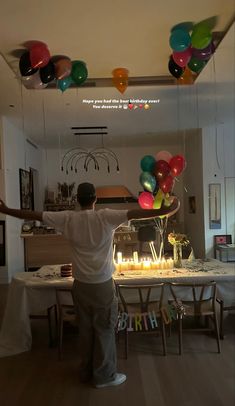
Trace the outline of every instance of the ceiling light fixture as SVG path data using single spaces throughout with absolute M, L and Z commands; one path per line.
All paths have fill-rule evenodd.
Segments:
M 102 139 L 102 143 L 101 147 L 97 147 L 93 149 L 89 150 L 81 147 L 80 146 L 69 149 L 64 155 L 61 162 L 61 171 L 65 171 L 67 175 L 71 171 L 78 172 L 78 166 L 82 159 L 83 161 L 83 167 L 86 172 L 89 170 L 90 164 L 94 163 L 94 169 L 98 171 L 100 170 L 100 161 L 104 161 L 107 166 L 107 172 L 110 173 L 111 169 L 111 162 L 113 161 L 115 162 L 116 170 L 119 174 L 120 169 L 117 155 L 109 148 L 105 148 L 104 143 L 103 136 L 109 132 L 86 132 L 74 133 L 74 135 L 101 135 Z M 108 127 L 70 127 L 73 129 L 105 129 Z

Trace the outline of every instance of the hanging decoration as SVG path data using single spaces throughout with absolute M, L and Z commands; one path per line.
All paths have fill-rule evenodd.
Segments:
M 20 56 L 19 67 L 22 82 L 27 89 L 42 89 L 52 82 L 56 82 L 58 88 L 63 92 L 66 90 L 74 83 L 79 86 L 88 78 L 88 71 L 85 62 L 78 60 L 73 61 L 67 56 L 61 55 L 51 56 L 48 47 L 44 42 L 38 41 L 29 41 L 25 43 L 26 51 Z
M 128 86 L 128 77 L 129 71 L 125 68 L 117 68 L 112 71 L 113 79 L 112 78 L 114 86 L 123 94 L 127 88 Z
M 117 156 L 111 149 L 105 148 L 97 148 L 90 150 L 85 149 L 80 147 L 76 147 L 69 150 L 65 153 L 62 159 L 61 164 L 61 172 L 65 171 L 67 175 L 71 171 L 78 172 L 78 166 L 81 161 L 83 162 L 83 168 L 87 173 L 91 164 L 93 164 L 93 168 L 98 171 L 100 170 L 100 162 L 104 161 L 107 166 L 107 172 L 109 173 L 111 172 L 111 168 L 112 164 L 111 163 L 113 160 L 116 166 L 116 171 L 119 172 L 119 162 Z
M 168 71 L 177 79 L 179 84 L 192 84 L 194 80 L 204 67 L 215 51 L 215 45 L 212 38 L 212 30 L 217 22 L 217 17 L 212 17 L 195 24 L 191 23 L 182 23 L 178 24 L 172 28 L 169 40 L 169 43 L 172 50 L 172 54 L 170 57 L 168 64 Z
M 83 148 L 79 146 L 71 148 L 66 152 L 62 158 L 61 163 L 61 171 L 65 171 L 67 175 L 71 171 L 78 172 L 79 168 L 79 165 L 82 161 L 82 167 L 87 173 L 91 165 L 92 165 L 95 170 L 100 171 L 100 163 L 104 162 L 106 166 L 108 174 L 109 172 L 110 174 L 112 165 L 114 163 L 117 172 L 119 172 L 119 163 L 117 155 L 110 149 L 105 147 L 103 138 L 104 134 L 109 134 L 106 132 L 93 132 L 89 133 L 87 132 L 85 133 L 73 133 L 76 135 L 85 135 L 92 134 L 101 135 L 102 139 L 102 143 L 100 147 L 97 147 L 90 150 Z M 97 129 L 97 127 L 81 127 L 87 129 Z M 72 127 L 72 129 L 79 129 L 79 127 Z M 108 128 L 106 127 L 100 127 L 103 128 Z

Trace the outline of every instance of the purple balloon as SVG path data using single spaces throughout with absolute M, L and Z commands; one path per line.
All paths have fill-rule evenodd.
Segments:
M 203 60 L 208 60 L 215 51 L 215 47 L 213 42 L 211 42 L 206 48 L 202 49 L 192 48 L 192 55 L 198 59 Z

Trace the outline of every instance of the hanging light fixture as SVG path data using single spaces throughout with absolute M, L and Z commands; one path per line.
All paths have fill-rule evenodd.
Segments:
M 81 147 L 80 146 L 71 148 L 66 152 L 62 158 L 61 163 L 61 171 L 65 171 L 67 175 L 71 171 L 78 172 L 78 166 L 81 161 L 83 161 L 83 167 L 86 172 L 88 171 L 91 164 L 93 164 L 95 170 L 99 171 L 100 167 L 100 161 L 104 161 L 107 166 L 107 172 L 110 173 L 112 164 L 112 161 L 114 161 L 117 173 L 119 170 L 119 163 L 117 155 L 110 149 L 104 147 L 104 143 L 103 136 L 108 133 L 102 130 L 108 127 L 70 127 L 73 129 L 83 130 L 84 129 L 98 129 L 102 131 L 96 132 L 84 132 L 74 133 L 74 135 L 101 135 L 102 139 L 102 143 L 101 147 L 97 147 L 93 149 L 89 150 Z

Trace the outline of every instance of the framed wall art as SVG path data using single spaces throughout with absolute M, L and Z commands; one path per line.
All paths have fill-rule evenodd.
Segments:
M 5 221 L 2 221 L 1 219 L 0 224 L 0 266 L 5 266 Z
M 196 197 L 194 196 L 190 196 L 189 195 L 188 200 L 189 213 L 191 213 L 195 214 L 196 212 Z
M 32 210 L 32 201 L 33 197 L 32 192 L 32 184 L 31 173 L 28 171 L 19 168 L 20 191 L 20 205 L 21 209 L 30 210 Z
M 212 229 L 221 229 L 221 185 L 219 184 L 209 184 L 209 228 Z

